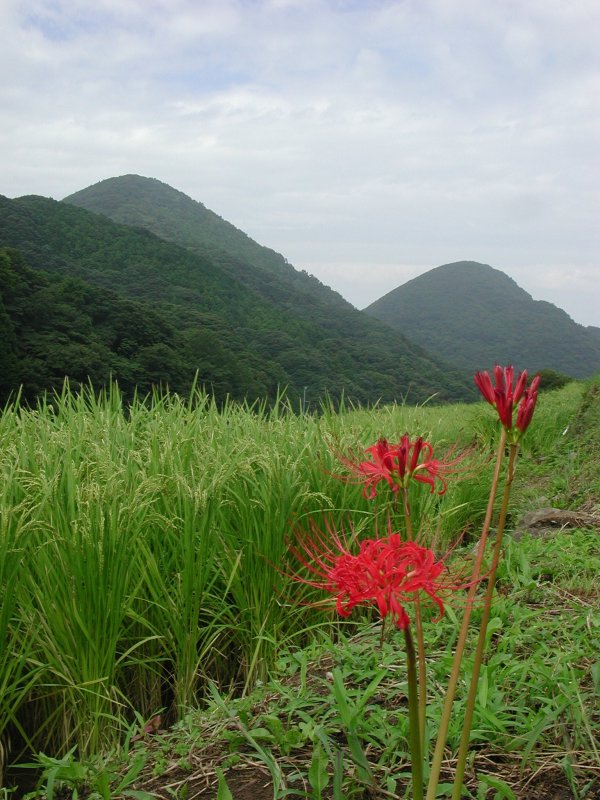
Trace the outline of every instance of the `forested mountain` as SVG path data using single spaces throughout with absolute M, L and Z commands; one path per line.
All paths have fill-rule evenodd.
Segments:
M 471 371 L 491 367 L 495 363 L 510 363 L 533 370 L 552 369 L 574 377 L 587 377 L 600 371 L 600 332 L 598 328 L 587 328 L 576 323 L 562 310 L 548 302 L 535 300 L 504 273 L 487 265 L 464 261 L 444 265 L 431 270 L 388 293 L 365 309 L 366 313 L 394 327 L 425 348 L 458 367 Z
M 342 395 L 359 402 L 389 401 L 407 396 L 415 402 L 436 393 L 439 401 L 469 397 L 469 381 L 385 325 L 370 319 L 307 275 L 297 279 L 323 293 L 311 314 L 309 301 L 293 292 L 273 267 L 273 286 L 286 292 L 287 300 L 267 299 L 268 291 L 253 289 L 269 271 L 225 254 L 236 269 L 253 277 L 244 281 L 217 259 L 170 243 L 143 229 L 128 227 L 74 205 L 33 196 L 10 200 L 0 196 L 0 246 L 19 249 L 27 266 L 43 272 L 55 291 L 53 303 L 65 302 L 63 334 L 84 344 L 104 325 L 105 347 L 101 368 L 89 372 L 96 386 L 108 372 L 125 384 L 168 382 L 171 388 L 185 393 L 197 368 L 200 382 L 212 387 L 217 398 L 274 397 L 278 387 L 287 387 L 291 398 L 305 397 L 311 404 L 328 394 L 335 399 Z M 120 361 L 123 337 L 115 336 L 108 296 L 120 302 L 144 303 L 146 317 L 162 331 L 146 335 L 142 324 L 137 344 L 128 351 L 128 363 Z M 56 277 L 77 279 L 81 292 L 91 292 L 87 306 L 68 313 L 72 286 L 55 284 Z M 73 375 L 75 371 L 63 360 L 59 366 L 47 365 L 51 373 Z M 18 339 L 20 322 L 5 301 L 6 312 Z M 68 321 L 81 316 L 84 329 Z M 300 274 L 287 265 L 293 280 Z M 4 299 L 7 286 L 0 284 L 0 294 Z M 104 310 L 93 316 L 95 304 Z M 38 357 L 44 350 L 36 345 Z M 27 268 L 17 257 L 21 269 Z
M 257 243 L 236 227 L 185 194 L 155 179 L 136 175 L 126 175 L 104 180 L 66 197 L 64 201 L 106 216 L 119 223 L 146 228 L 161 238 L 180 245 L 198 254 L 210 256 L 239 276 L 255 272 L 252 267 L 261 271 L 261 280 L 267 283 L 267 292 L 273 282 L 278 286 L 299 289 L 310 295 L 318 296 L 324 287 L 317 279 L 292 267 L 282 255 Z M 340 305 L 348 305 L 338 294 L 330 291 L 327 297 L 329 303 L 337 299 Z M 263 273 L 271 273 L 271 278 L 266 277 Z M 254 285 L 261 288 L 255 279 Z
M 78 279 L 27 267 L 18 250 L 0 249 L 0 400 L 4 403 L 10 394 L 22 386 L 22 398 L 30 402 L 46 390 L 60 391 L 66 375 L 74 389 L 90 383 L 97 387 L 106 385 L 111 377 L 116 378 L 126 397 L 131 397 L 136 389 L 143 394 L 162 382 L 181 392 L 189 389 L 198 367 L 221 397 L 226 393 L 241 394 L 245 391 L 266 391 L 266 384 L 260 382 L 260 367 L 267 370 L 268 364 L 258 365 L 254 372 L 248 369 L 247 361 L 220 345 L 219 339 L 208 330 L 198 338 L 177 327 L 179 320 L 153 304 L 123 298 L 113 292 Z M 186 322 L 201 326 L 203 321 L 192 316 Z M 239 352 L 251 356 L 242 344 Z
M 134 175 L 126 175 L 105 180 L 67 197 L 64 201 L 107 216 L 116 222 L 147 229 L 163 239 L 179 245 L 199 255 L 205 256 L 227 274 L 278 307 L 322 325 L 335 328 L 341 324 L 346 328 L 361 327 L 354 308 L 337 293 L 306 272 L 297 270 L 280 254 L 255 242 L 243 232 L 185 194 L 155 179 Z

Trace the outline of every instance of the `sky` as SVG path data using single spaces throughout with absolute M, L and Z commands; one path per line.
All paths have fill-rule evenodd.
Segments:
M 199 201 L 261 243 L 282 253 L 295 267 L 309 271 L 360 309 L 434 266 L 460 260 L 480 261 L 504 271 L 537 300 L 553 301 L 580 324 L 600 326 L 600 3 L 595 0 L 191 0 L 0 0 L 0 194 L 10 197 L 37 194 L 58 199 L 101 180 L 131 173 L 157 178 Z

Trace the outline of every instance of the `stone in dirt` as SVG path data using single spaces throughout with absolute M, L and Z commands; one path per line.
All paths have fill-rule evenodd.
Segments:
M 600 515 L 579 511 L 567 510 L 548 507 L 527 513 L 522 517 L 515 535 L 518 539 L 526 530 L 533 533 L 541 529 L 556 528 L 593 528 L 600 529 Z

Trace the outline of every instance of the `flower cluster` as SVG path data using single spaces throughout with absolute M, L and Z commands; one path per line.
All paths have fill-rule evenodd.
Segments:
M 364 496 L 373 500 L 382 481 L 396 495 L 401 492 L 406 540 L 394 531 L 388 514 L 387 535 L 357 541 L 354 533 L 350 541 L 327 522 L 324 532 L 312 521 L 310 532 L 298 537 L 290 552 L 304 567 L 305 572 L 292 576 L 295 580 L 325 592 L 339 614 L 347 618 L 356 606 L 367 605 L 377 609 L 382 619 L 390 617 L 396 627 L 404 632 L 406 648 L 410 746 L 413 798 L 420 800 L 424 798 L 423 747 L 426 719 L 427 687 L 425 642 L 420 602 L 422 595 L 430 599 L 442 618 L 446 593 L 469 588 L 447 688 L 434 755 L 430 767 L 427 798 L 436 797 L 455 695 L 460 676 L 477 584 L 487 577 L 484 607 L 472 669 L 452 798 L 461 797 L 479 676 L 488 636 L 488 625 L 518 443 L 531 422 L 537 400 L 540 377 L 536 376 L 527 387 L 527 371 L 521 372 L 515 380 L 513 367 L 496 366 L 493 371 L 494 383 L 488 372 L 477 372 L 475 382 L 485 399 L 495 408 L 506 434 L 502 432 L 486 515 L 476 558 L 472 566 L 447 572 L 445 558 L 438 560 L 433 552 L 414 538 L 408 494 L 410 480 L 427 484 L 433 493 L 440 484 L 439 495 L 446 491 L 445 477 L 462 458 L 444 462 L 434 459 L 432 446 L 420 436 L 412 440 L 406 433 L 396 445 L 383 438 L 365 449 L 366 458 L 339 457 L 353 479 L 362 484 Z M 484 576 L 482 566 L 507 441 L 510 442 L 508 469 L 490 569 Z M 414 614 L 417 648 L 413 643 L 408 605 L 415 602 Z M 390 510 L 397 512 L 396 502 Z
M 363 495 L 372 500 L 377 494 L 377 484 L 384 480 L 395 494 L 402 488 L 406 488 L 411 479 L 429 485 L 432 493 L 435 489 L 435 484 L 438 480 L 441 487 L 438 493 L 443 494 L 446 490 L 446 482 L 444 476 L 454 465 L 457 461 L 445 463 L 433 458 L 433 447 L 420 436 L 411 442 L 409 435 L 405 433 L 397 444 L 391 446 L 386 439 L 382 438 L 364 451 L 371 456 L 370 460 L 355 461 L 342 457 L 342 463 L 364 484 Z
M 530 423 L 532 418 L 537 400 L 540 376 L 535 377 L 527 388 L 527 371 L 521 372 L 518 377 L 514 386 L 514 371 L 512 366 L 504 367 L 496 365 L 494 369 L 495 387 L 492 383 L 491 377 L 487 371 L 477 372 L 474 377 L 475 382 L 483 396 L 497 410 L 500 421 L 514 443 L 518 442 Z M 516 420 L 513 425 L 514 408 L 518 408 Z
M 441 619 L 444 609 L 441 592 L 458 588 L 442 577 L 445 570 L 444 562 L 436 560 L 433 551 L 412 541 L 403 541 L 398 533 L 392 533 L 385 537 L 362 540 L 358 552 L 354 555 L 338 535 L 329 531 L 327 537 L 313 530 L 314 537 L 300 540 L 294 554 L 312 574 L 312 578 L 296 578 L 306 584 L 327 592 L 334 598 L 337 612 L 346 618 L 357 605 L 375 605 L 383 618 L 389 615 L 400 630 L 406 628 L 410 621 L 405 606 L 416 599 L 420 592 L 425 592 L 438 607 Z

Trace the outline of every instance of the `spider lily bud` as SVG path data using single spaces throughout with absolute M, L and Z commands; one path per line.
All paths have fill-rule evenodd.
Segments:
M 474 380 L 481 393 L 488 403 L 496 408 L 501 423 L 505 429 L 511 442 L 516 444 L 527 428 L 531 421 L 537 400 L 540 375 L 536 376 L 532 381 L 530 386 L 526 389 L 527 377 L 527 370 L 520 373 L 513 389 L 514 377 L 514 370 L 512 366 L 504 367 L 497 365 L 494 368 L 495 387 L 492 383 L 491 377 L 487 371 L 482 371 L 475 374 Z M 513 411 L 517 408 L 517 419 L 513 426 Z

